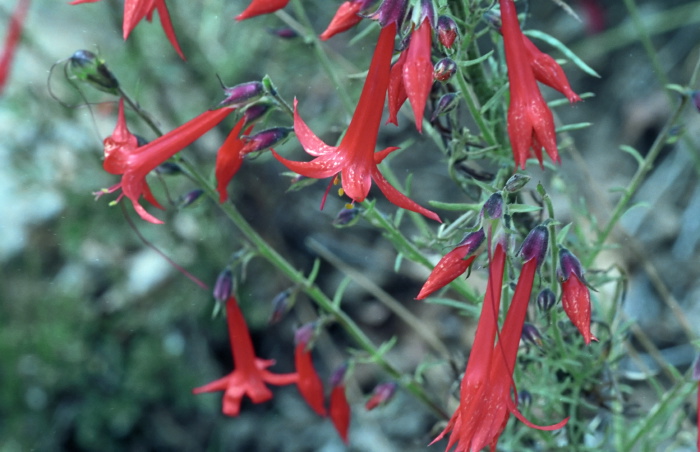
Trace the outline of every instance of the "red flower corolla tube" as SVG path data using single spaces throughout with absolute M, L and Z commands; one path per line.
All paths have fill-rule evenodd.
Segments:
M 229 108 L 207 111 L 179 127 L 149 143 L 137 148 L 137 141 L 135 136 L 129 132 L 125 120 L 123 100 L 120 100 L 117 126 L 112 135 L 104 140 L 104 149 L 105 159 L 103 165 L 104 169 L 111 174 L 123 174 L 121 182 L 105 191 L 111 193 L 122 188 L 122 193 L 118 199 L 124 196 L 130 199 L 136 211 L 144 220 L 160 225 L 163 222 L 147 212 L 139 203 L 139 198 L 143 195 L 146 200 L 156 207 L 162 209 L 162 207 L 154 197 L 146 181 L 146 175 L 178 152 L 214 127 L 234 111 Z
M 248 396 L 252 402 L 257 404 L 270 400 L 273 396 L 266 384 L 279 385 L 289 385 L 297 382 L 299 376 L 295 373 L 281 374 L 275 374 L 267 370 L 276 361 L 261 359 L 255 356 L 253 345 L 247 325 L 235 297 L 231 296 L 226 303 L 227 321 L 235 368 L 231 373 L 224 377 L 193 390 L 193 394 L 218 391 L 225 391 L 222 410 L 225 415 L 234 416 L 239 415 L 241 402 L 244 396 Z
M 252 0 L 247 8 L 235 18 L 238 22 L 247 19 L 257 16 L 272 13 L 285 7 L 289 2 L 289 0 Z
M 314 367 L 310 350 L 307 348 L 310 340 L 313 335 L 314 324 L 307 324 L 295 332 L 295 366 L 297 371 L 298 377 L 297 385 L 300 393 L 307 403 L 315 412 L 321 416 L 326 416 L 326 410 L 324 402 L 324 391 L 322 383 Z
M 348 445 L 348 433 L 351 415 L 351 410 L 346 397 L 345 385 L 343 381 L 347 367 L 342 365 L 331 375 L 331 390 L 329 410 L 329 415 L 333 424 L 344 443 Z
M 299 141 L 306 152 L 316 158 L 309 162 L 299 162 L 286 159 L 273 151 L 274 156 L 290 170 L 307 177 L 319 179 L 333 177 L 340 172 L 343 192 L 354 201 L 361 202 L 367 197 L 373 180 L 390 202 L 399 207 L 419 213 L 439 222 L 439 217 L 433 212 L 422 207 L 401 193 L 384 178 L 377 165 L 390 153 L 399 147 L 390 147 L 375 153 L 376 142 L 389 80 L 389 74 L 395 34 L 395 25 L 391 24 L 381 30 L 378 42 L 359 101 L 347 131 L 339 145 L 335 147 L 327 145 L 313 133 L 299 115 L 296 99 L 294 103 L 294 130 Z
M 397 384 L 393 382 L 387 382 L 376 385 L 371 396 L 368 400 L 365 405 L 365 410 L 370 411 L 377 407 L 381 405 L 385 405 L 394 395 L 397 388 Z
M 553 116 L 542 96 L 537 85 L 536 80 L 530 65 L 530 60 L 524 43 L 525 39 L 520 28 L 515 7 L 513 0 L 499 0 L 501 8 L 502 28 L 510 89 L 510 103 L 508 113 L 508 132 L 516 165 L 524 169 L 527 159 L 531 156 L 530 148 L 534 150 L 534 155 L 542 166 L 542 146 L 554 162 L 560 163 L 557 147 Z
M 217 182 L 217 188 L 220 203 L 225 202 L 228 198 L 227 186 L 241 167 L 244 157 L 242 150 L 245 144 L 241 137 L 241 133 L 245 123 L 245 118 L 241 118 L 236 124 L 218 151 L 216 160 L 215 171 L 215 175 Z M 251 125 L 245 133 L 249 133 L 252 129 Z
M 23 26 L 30 3 L 30 0 L 19 0 L 11 17 L 3 49 L 0 55 L 0 93 L 2 93 L 7 82 L 17 48 L 21 37 Z
M 562 305 L 566 314 L 583 336 L 586 344 L 590 344 L 591 340 L 597 341 L 597 338 L 591 333 L 590 328 L 591 310 L 590 293 L 583 275 L 583 269 L 579 260 L 567 249 L 562 247 L 559 254 L 560 265 L 559 274 L 562 290 Z
M 376 1 L 374 0 L 350 0 L 342 3 L 325 31 L 319 36 L 321 40 L 327 40 L 333 36 L 348 30 L 358 24 L 363 18 L 359 13 L 368 8 Z
M 530 66 L 535 76 L 536 80 L 560 92 L 566 96 L 571 104 L 582 100 L 573 90 L 561 66 L 549 55 L 539 50 L 531 40 L 527 36 L 523 35 L 523 39 L 528 56 L 530 60 Z
M 161 25 L 168 39 L 180 57 L 184 60 L 185 58 L 177 40 L 170 16 L 164 0 L 125 0 L 124 5 L 123 32 L 123 37 L 125 41 L 129 35 L 141 20 L 145 19 L 150 22 L 152 21 L 153 12 L 157 10 Z M 100 0 L 75 0 L 69 3 L 72 5 L 86 3 L 93 3 Z

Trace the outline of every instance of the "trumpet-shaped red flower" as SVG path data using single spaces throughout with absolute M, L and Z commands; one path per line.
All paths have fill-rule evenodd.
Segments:
M 297 382 L 298 377 L 297 373 L 281 374 L 274 374 L 266 369 L 274 364 L 275 360 L 266 360 L 256 357 L 248 328 L 242 313 L 235 298 L 231 296 L 226 303 L 227 319 L 235 369 L 228 375 L 203 386 L 194 389 L 193 394 L 218 391 L 225 391 L 222 410 L 225 415 L 232 416 L 238 416 L 243 396 L 247 395 L 253 403 L 261 403 L 271 399 L 273 395 L 266 384 L 279 385 L 289 385 Z
M 520 28 L 515 7 L 513 0 L 499 0 L 501 8 L 502 28 L 510 89 L 510 104 L 508 112 L 508 132 L 516 165 L 524 169 L 532 147 L 535 156 L 542 166 L 542 146 L 554 162 L 560 163 L 558 154 L 553 116 L 542 96 L 537 85 L 530 63 L 529 55 L 525 43 L 525 38 Z
M 136 211 L 144 220 L 160 225 L 162 221 L 148 213 L 139 203 L 139 198 L 143 195 L 146 200 L 156 207 L 162 209 L 162 207 L 154 197 L 146 181 L 147 174 L 215 126 L 230 114 L 233 110 L 227 108 L 207 111 L 170 132 L 143 146 L 137 147 L 136 139 L 128 130 L 125 118 L 123 100 L 120 100 L 119 106 L 118 121 L 112 135 L 104 140 L 104 150 L 105 158 L 103 166 L 106 171 L 112 174 L 123 174 L 121 182 L 105 191 L 111 193 L 122 188 L 122 193 L 119 197 L 125 196 L 130 199 Z
M 168 39 L 180 57 L 184 60 L 184 55 L 178 43 L 168 10 L 164 0 L 125 0 L 124 7 L 123 30 L 123 37 L 125 41 L 131 32 L 138 24 L 141 20 L 145 19 L 150 22 L 152 21 L 153 12 L 157 10 L 161 25 Z M 86 3 L 93 3 L 100 0 L 75 0 L 69 3 L 72 5 Z
M 252 0 L 247 8 L 235 18 L 238 22 L 247 19 L 257 16 L 271 13 L 284 8 L 289 2 L 289 0 Z
M 583 269 L 578 259 L 567 249 L 562 247 L 560 250 L 560 267 L 559 271 L 560 275 L 562 291 L 562 305 L 567 315 L 583 336 L 586 344 L 590 344 L 591 340 L 597 341 L 598 339 L 592 335 L 590 328 L 591 310 L 590 293 L 583 275 Z
M 3 91 L 8 79 L 10 70 L 15 53 L 21 37 L 23 25 L 30 4 L 30 0 L 19 0 L 13 13 L 10 20 L 3 50 L 0 56 L 0 94 Z
M 228 199 L 227 186 L 241 167 L 245 154 L 243 150 L 245 143 L 241 136 L 242 130 L 246 122 L 246 118 L 242 117 L 234 127 L 218 151 L 217 156 L 215 170 L 215 175 L 217 182 L 217 188 L 220 198 L 220 203 L 224 202 Z M 253 126 L 249 126 L 244 133 L 249 134 Z
M 312 178 L 326 178 L 341 173 L 343 190 L 353 201 L 362 202 L 368 194 L 373 180 L 388 200 L 399 207 L 422 214 L 429 218 L 440 221 L 437 214 L 422 207 L 401 193 L 386 181 L 377 166 L 388 154 L 399 148 L 391 147 L 375 153 L 376 142 L 389 80 L 390 65 L 396 27 L 393 23 L 381 30 L 378 42 L 358 104 L 347 131 L 338 147 L 328 146 L 314 134 L 304 122 L 298 113 L 295 99 L 294 128 L 296 135 L 305 151 L 316 158 L 309 162 L 299 162 L 286 159 L 273 151 L 276 158 L 289 169 L 304 176 Z
M 412 34 L 408 45 L 392 68 L 389 89 L 389 122 L 398 125 L 397 113 L 407 98 L 413 108 L 417 130 L 422 133 L 422 124 L 425 107 L 433 82 L 433 65 L 431 61 L 432 29 L 429 18 L 426 17 L 421 24 Z
M 329 415 L 333 424 L 344 443 L 348 445 L 348 433 L 351 414 L 351 410 L 346 397 L 345 387 L 343 380 L 347 368 L 343 366 L 332 374 L 331 381 L 332 390 L 330 396 Z
M 342 3 L 326 29 L 320 36 L 320 40 L 326 40 L 337 34 L 341 33 L 348 30 L 358 24 L 363 18 L 359 13 L 369 7 L 376 0 L 349 0 Z
M 420 300 L 425 298 L 448 284 L 465 272 L 473 262 L 480 252 L 485 238 L 485 234 L 483 228 L 477 231 L 467 234 L 461 242 L 451 251 L 444 256 L 440 260 L 434 268 L 420 291 L 416 299 Z
M 313 324 L 308 324 L 298 330 L 295 336 L 296 345 L 295 350 L 295 364 L 298 376 L 297 385 L 302 396 L 313 410 L 321 416 L 326 416 L 326 409 L 324 403 L 324 389 L 321 381 L 313 365 L 311 352 L 308 348 L 308 344 L 313 334 Z

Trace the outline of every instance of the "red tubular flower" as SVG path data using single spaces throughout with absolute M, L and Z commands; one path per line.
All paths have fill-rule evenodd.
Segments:
M 305 151 L 316 158 L 309 162 L 300 162 L 288 160 L 273 151 L 274 156 L 289 169 L 304 176 L 312 178 L 328 178 L 340 173 L 342 177 L 342 187 L 345 193 L 356 202 L 362 202 L 368 194 L 373 180 L 389 201 L 399 207 L 422 214 L 429 218 L 440 221 L 439 217 L 433 212 L 422 207 L 401 193 L 384 179 L 377 165 L 391 152 L 399 148 L 391 146 L 379 152 L 375 152 L 378 131 L 389 81 L 390 64 L 396 30 L 395 24 L 391 24 L 381 30 L 378 42 L 358 104 L 347 131 L 338 147 L 328 146 L 314 134 L 299 116 L 295 99 L 294 128 L 296 135 Z
M 314 367 L 310 350 L 307 347 L 313 333 L 313 324 L 308 324 L 296 331 L 295 338 L 296 343 L 295 352 L 295 365 L 298 376 L 297 384 L 299 391 L 308 404 L 315 412 L 321 416 L 326 416 L 326 409 L 324 405 L 324 391 L 322 383 Z
M 397 388 L 397 384 L 393 382 L 387 382 L 376 385 L 371 396 L 368 400 L 365 405 L 365 410 L 370 411 L 379 406 L 387 403 L 394 395 Z
M 338 433 L 345 444 L 348 444 L 348 433 L 350 421 L 351 411 L 350 407 L 347 401 L 343 379 L 347 368 L 343 366 L 334 372 L 331 378 L 331 383 L 332 389 L 330 397 L 329 415 Z
M 583 273 L 583 269 L 578 259 L 568 250 L 562 247 L 560 250 L 560 267 L 559 271 L 562 290 L 562 305 L 566 313 L 570 320 L 577 328 L 583 336 L 586 344 L 590 344 L 591 340 L 597 341 L 598 339 L 591 334 L 590 327 L 591 309 L 590 294 Z
M 184 60 L 184 55 L 178 43 L 168 10 L 164 0 L 125 0 L 124 7 L 123 30 L 123 37 L 125 41 L 131 32 L 138 24 L 141 20 L 145 19 L 150 22 L 152 21 L 153 12 L 157 11 L 160 19 L 161 25 L 168 39 L 180 57 Z M 93 3 L 100 0 L 75 0 L 69 3 L 72 5 L 86 3 Z
M 247 19 L 257 16 L 271 13 L 284 8 L 289 2 L 289 0 L 252 0 L 247 8 L 235 18 L 238 22 Z
M 485 237 L 484 229 L 480 229 L 477 231 L 467 234 L 461 242 L 451 251 L 444 256 L 433 269 L 430 275 L 421 289 L 416 299 L 420 300 L 425 298 L 448 284 L 465 272 L 473 262 L 481 250 Z
M 508 112 L 508 132 L 516 165 L 524 169 L 532 147 L 535 156 L 542 166 L 542 146 L 554 162 L 560 163 L 558 154 L 553 116 L 538 88 L 525 45 L 525 39 L 520 28 L 515 7 L 513 0 L 499 0 L 501 8 L 502 28 L 510 89 L 510 104 Z
M 8 79 L 9 74 L 17 47 L 20 41 L 24 21 L 30 4 L 30 0 L 19 0 L 13 13 L 10 20 L 3 50 L 0 56 L 0 94 L 3 91 Z
M 241 167 L 244 157 L 242 150 L 245 144 L 241 137 L 241 132 L 246 122 L 246 118 L 242 117 L 234 127 L 218 151 L 216 160 L 215 175 L 217 182 L 217 188 L 220 198 L 220 203 L 224 202 L 228 199 L 227 186 Z M 251 131 L 253 126 L 251 126 L 243 133 L 247 134 Z
M 536 80 L 560 92 L 566 96 L 570 103 L 581 101 L 581 98 L 573 91 L 567 78 L 561 66 L 549 55 L 539 50 L 531 40 L 527 36 L 523 35 L 524 44 L 530 60 L 530 66 L 535 76 Z
M 327 28 L 320 36 L 320 40 L 326 40 L 337 34 L 344 32 L 358 24 L 363 18 L 359 13 L 370 6 L 376 0 L 349 0 L 341 4 Z
M 119 197 L 125 196 L 130 199 L 136 211 L 144 220 L 161 225 L 162 221 L 148 213 L 139 203 L 139 198 L 143 195 L 146 200 L 156 207 L 162 209 L 162 207 L 154 197 L 145 179 L 147 174 L 214 127 L 231 113 L 232 109 L 222 109 L 207 111 L 170 132 L 143 146 L 137 147 L 136 138 L 128 131 L 124 114 L 123 100 L 120 100 L 117 126 L 112 135 L 104 140 L 104 148 L 105 158 L 103 166 L 106 171 L 112 174 L 123 174 L 121 182 L 108 189 L 109 194 L 122 188 L 122 193 Z
M 222 410 L 225 415 L 236 416 L 240 413 L 240 407 L 243 396 L 247 395 L 253 403 L 261 403 L 271 399 L 272 393 L 265 384 L 280 385 L 287 385 L 297 382 L 299 376 L 295 373 L 283 374 L 275 374 L 267 370 L 276 361 L 260 359 L 256 357 L 248 328 L 235 297 L 231 296 L 226 303 L 227 319 L 235 369 L 228 375 L 203 386 L 194 389 L 193 394 L 218 391 L 225 391 Z

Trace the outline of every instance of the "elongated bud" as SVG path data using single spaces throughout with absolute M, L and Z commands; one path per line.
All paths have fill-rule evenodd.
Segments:
M 216 301 L 223 303 L 230 297 L 233 289 L 233 275 L 230 269 L 226 267 L 218 276 L 213 291 L 213 295 Z
M 330 380 L 332 389 L 331 390 L 329 409 L 329 415 L 333 424 L 341 438 L 347 444 L 348 442 L 348 435 L 351 413 L 350 407 L 347 401 L 345 390 L 345 385 L 343 384 L 344 376 L 348 367 L 344 365 L 334 371 Z
M 377 10 L 372 14 L 367 17 L 378 21 L 383 28 L 392 23 L 396 23 L 397 30 L 401 29 L 406 13 L 408 0 L 383 0 Z
M 263 118 L 273 107 L 275 105 L 269 102 L 262 101 L 249 106 L 245 110 L 243 114 L 244 122 L 243 129 L 253 124 Z
M 443 46 L 447 48 L 451 48 L 459 33 L 457 25 L 455 21 L 451 17 L 445 16 L 439 16 L 437 24 L 437 28 L 438 38 L 440 42 Z
M 455 108 L 459 103 L 460 98 L 457 93 L 447 93 L 442 96 L 438 101 L 436 107 L 431 116 L 430 122 L 434 122 L 438 116 L 445 114 L 455 109 Z
M 238 108 L 253 102 L 261 98 L 265 93 L 264 88 L 262 83 L 258 81 L 253 81 L 236 85 L 232 87 L 227 87 L 222 84 L 226 98 L 217 105 L 220 107 L 227 107 Z
M 508 179 L 504 187 L 505 191 L 509 193 L 516 193 L 522 189 L 531 179 L 529 175 L 521 173 L 516 173 Z
M 539 331 L 535 326 L 531 324 L 526 322 L 523 326 L 521 333 L 521 338 L 524 342 L 532 344 L 538 347 L 542 347 L 542 337 Z
M 316 325 L 313 323 L 309 323 L 297 330 L 295 334 L 295 365 L 298 376 L 297 386 L 300 393 L 312 409 L 322 416 L 326 416 L 326 410 L 324 402 L 324 390 L 323 385 L 314 366 L 310 350 L 308 345 L 314 335 Z
M 491 195 L 484 204 L 481 213 L 484 219 L 489 220 L 494 220 L 502 218 L 503 214 L 503 210 L 504 204 L 503 198 L 500 192 L 496 192 Z
M 278 323 L 290 309 L 289 302 L 292 289 L 286 289 L 275 296 L 271 302 L 272 306 L 272 312 L 268 323 L 273 324 Z
M 304 325 L 295 331 L 295 345 L 303 345 L 306 347 L 311 340 L 314 336 L 316 325 L 313 321 Z
M 484 242 L 485 238 L 485 233 L 483 229 L 478 230 L 467 234 L 457 246 L 458 247 L 462 247 L 466 246 L 468 251 L 466 252 L 465 259 L 472 256 L 476 253 L 481 251 L 481 246 Z
M 78 50 L 69 58 L 69 67 L 72 74 L 78 79 L 88 83 L 99 90 L 107 93 L 117 95 L 119 87 L 118 81 L 111 71 L 107 67 L 104 61 L 93 53 L 86 50 Z
M 240 152 L 243 154 L 265 150 L 274 146 L 282 143 L 289 137 L 290 133 L 294 132 L 294 128 L 280 127 L 267 129 L 251 136 L 243 136 L 241 137 L 245 143 Z
M 552 309 L 556 303 L 556 295 L 550 288 L 545 288 L 539 292 L 536 299 L 536 303 L 538 307 L 541 311 L 546 312 Z
M 543 262 L 547 252 L 549 235 L 546 226 L 540 225 L 530 231 L 530 232 L 523 242 L 519 251 L 518 255 L 526 262 L 534 258 L 537 260 L 537 265 L 540 266 Z
M 176 203 L 179 208 L 183 208 L 187 207 L 191 205 L 195 202 L 204 194 L 204 190 L 200 189 L 194 189 L 189 192 L 181 196 Z
M 414 10 L 413 17 L 416 27 L 420 26 L 424 21 L 426 19 L 428 19 L 430 24 L 431 29 L 435 29 L 437 20 L 435 11 L 433 3 L 433 0 L 420 0 L 420 9 Z
M 339 367 L 335 369 L 331 375 L 329 380 L 331 387 L 335 387 L 343 384 L 346 372 L 347 372 L 347 364 L 344 364 Z
M 456 62 L 450 58 L 445 57 L 439 60 L 434 66 L 433 75 L 434 79 L 441 82 L 445 82 L 449 80 L 456 72 L 457 66 Z
M 559 261 L 560 267 L 558 272 L 561 281 L 566 281 L 573 273 L 581 282 L 586 283 L 585 279 L 583 275 L 584 272 L 581 264 L 577 257 L 572 254 L 568 249 L 561 247 L 559 253 Z
M 393 396 L 397 388 L 397 384 L 393 382 L 387 382 L 377 385 L 374 389 L 372 395 L 365 405 L 366 410 L 370 411 L 378 406 L 386 404 Z

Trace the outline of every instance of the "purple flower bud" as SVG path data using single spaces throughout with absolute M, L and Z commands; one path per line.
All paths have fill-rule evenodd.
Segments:
M 521 338 L 524 342 L 532 344 L 538 347 L 542 347 L 542 337 L 539 331 L 535 326 L 531 324 L 526 322 L 523 326 L 521 334 Z
M 175 163 L 171 162 L 164 162 L 155 168 L 155 173 L 162 175 L 171 175 L 178 174 L 182 172 L 181 167 Z
M 455 61 L 450 58 L 445 57 L 439 60 L 434 66 L 433 76 L 436 81 L 444 82 L 448 80 L 453 76 L 457 69 L 457 65 Z
M 214 287 L 213 294 L 215 300 L 222 303 L 229 299 L 231 295 L 233 287 L 233 275 L 230 269 L 227 266 L 218 276 Z
M 508 179 L 504 187 L 505 190 L 510 193 L 515 193 L 521 190 L 531 179 L 530 175 L 520 173 L 516 173 Z
M 290 308 L 289 302 L 292 289 L 286 289 L 275 296 L 271 302 L 272 306 L 272 311 L 268 324 L 275 324 L 279 322 L 289 310 Z
M 393 396 L 397 388 L 397 384 L 393 382 L 387 382 L 377 385 L 374 389 L 372 395 L 366 403 L 365 407 L 368 412 L 380 405 L 386 404 Z
M 377 20 L 383 28 L 392 23 L 396 23 L 397 30 L 402 28 L 401 27 L 406 14 L 408 0 L 383 0 L 382 2 L 376 11 L 370 15 L 365 17 L 372 19 Z
M 354 222 L 360 212 L 360 209 L 356 207 L 350 208 L 343 208 L 337 215 L 333 221 L 332 224 L 336 226 L 347 226 Z
M 583 274 L 583 269 L 581 264 L 577 257 L 572 254 L 568 249 L 561 247 L 559 253 L 559 261 L 560 267 L 558 271 L 561 282 L 568 280 L 572 273 L 578 278 L 577 279 L 585 284 L 585 280 Z
M 222 84 L 226 97 L 223 101 L 219 103 L 219 107 L 228 107 L 237 108 L 253 102 L 254 101 L 262 97 L 265 93 L 264 88 L 262 83 L 258 81 L 254 81 L 250 82 L 246 82 L 232 87 L 226 87 Z
M 290 133 L 294 131 L 294 128 L 278 127 L 264 130 L 252 136 L 242 136 L 241 138 L 244 140 L 245 144 L 241 150 L 241 154 L 245 154 L 265 150 L 276 145 L 280 144 L 288 138 Z
M 183 208 L 187 207 L 191 205 L 195 202 L 204 194 L 204 190 L 200 189 L 194 189 L 181 196 L 176 203 L 178 207 Z
M 530 231 L 530 232 L 523 242 L 519 251 L 518 250 L 518 255 L 526 262 L 534 258 L 537 262 L 537 266 L 540 266 L 544 260 L 545 256 L 547 252 L 549 235 L 546 226 L 540 225 Z
M 700 354 L 696 359 L 693 365 L 692 372 L 692 379 L 698 381 L 700 381 Z
M 260 102 L 249 106 L 246 108 L 243 114 L 244 122 L 244 128 L 256 122 L 262 118 L 270 111 L 273 106 L 273 104 L 269 102 Z
M 421 0 L 420 7 L 420 14 L 416 24 L 416 27 L 420 26 L 426 18 L 429 20 L 430 25 L 432 29 L 436 29 L 436 15 L 434 7 L 432 0 Z
M 78 50 L 68 59 L 68 66 L 72 75 L 81 80 L 88 83 L 98 90 L 112 94 L 118 94 L 119 82 L 107 67 L 104 60 L 98 57 L 92 52 L 85 50 Z
M 331 387 L 335 387 L 343 384 L 344 377 L 347 371 L 347 364 L 344 364 L 334 370 L 330 377 L 330 383 Z
M 552 290 L 548 288 L 543 288 L 539 293 L 536 299 L 536 303 L 538 307 L 541 311 L 546 312 L 553 308 L 556 303 L 556 295 Z
M 437 105 L 431 116 L 430 122 L 434 122 L 438 116 L 442 115 L 451 111 L 458 105 L 460 98 L 457 93 L 447 93 L 442 96 L 438 101 Z
M 518 393 L 518 405 L 521 406 L 527 406 L 531 405 L 532 401 L 532 396 L 530 392 L 526 390 L 519 390 Z
M 503 213 L 503 198 L 500 192 L 496 192 L 491 195 L 484 204 L 481 213 L 484 219 L 489 220 L 494 220 L 502 218 Z
M 476 231 L 467 234 L 462 240 L 456 247 L 468 246 L 468 252 L 466 253 L 464 258 L 466 259 L 472 256 L 480 250 L 481 246 L 485 240 L 485 233 L 483 228 Z
M 270 29 L 266 30 L 271 34 L 284 39 L 293 39 L 299 37 L 299 35 L 296 31 L 288 27 L 284 27 L 286 28 Z
M 438 38 L 440 42 L 443 46 L 447 48 L 451 48 L 458 35 L 458 27 L 455 21 L 451 17 L 445 16 L 440 16 L 438 19 L 437 28 Z
M 297 329 L 295 333 L 295 345 L 304 344 L 308 344 L 314 336 L 316 326 L 316 322 L 310 322 Z

